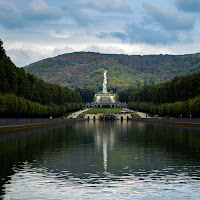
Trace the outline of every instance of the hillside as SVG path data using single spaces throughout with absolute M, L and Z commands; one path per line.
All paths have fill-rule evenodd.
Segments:
M 65 54 L 52 58 L 45 59 L 29 65 L 25 67 L 26 72 L 30 73 L 47 82 L 55 83 L 64 86 L 86 88 L 91 89 L 96 92 L 102 90 L 102 83 L 104 70 L 108 70 L 108 90 L 116 91 L 131 86 L 137 88 L 149 83 L 154 84 L 170 80 L 176 76 L 183 76 L 200 70 L 200 53 L 187 55 L 148 55 L 144 56 L 134 55 L 131 56 L 127 55 L 105 54 L 86 52 L 78 52 L 76 53 Z

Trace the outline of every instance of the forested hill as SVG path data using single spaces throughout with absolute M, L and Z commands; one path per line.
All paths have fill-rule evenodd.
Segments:
M 48 82 L 55 83 L 64 86 L 87 88 L 91 89 L 96 92 L 102 90 L 103 71 L 108 70 L 108 89 L 111 90 L 116 91 L 116 89 L 122 88 L 130 86 L 135 87 L 140 87 L 149 83 L 151 84 L 158 83 L 170 80 L 176 76 L 183 76 L 200 70 L 200 53 L 187 55 L 152 55 L 140 56 L 136 55 L 128 56 L 130 55 L 105 54 L 86 52 L 81 52 L 77 53 L 73 53 L 61 55 L 53 58 L 49 58 L 29 65 L 25 67 L 26 72 L 28 72 Z

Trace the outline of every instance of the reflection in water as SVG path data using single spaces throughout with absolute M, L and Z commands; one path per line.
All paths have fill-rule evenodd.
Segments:
M 104 171 L 106 174 L 107 170 L 107 147 L 108 143 L 107 145 L 107 139 L 105 135 L 103 137 L 103 155 L 104 167 Z
M 68 125 L 2 134 L 0 136 L 0 175 L 1 191 L 0 195 L 5 199 L 115 199 L 200 199 L 200 137 L 198 128 L 191 128 L 159 125 L 122 121 L 110 122 L 91 121 Z
M 103 149 L 103 161 L 104 171 L 106 174 L 107 170 L 108 148 L 112 150 L 114 145 L 114 127 L 113 128 L 112 123 L 109 127 L 109 129 L 107 129 L 108 127 L 105 123 L 106 123 L 105 121 L 103 122 L 97 121 L 95 122 L 97 126 L 96 127 L 96 145 L 99 152 Z M 103 125 L 102 124 L 106 127 L 106 131 L 105 129 L 102 133 L 102 130 L 99 128 Z M 93 126 L 93 121 L 91 125 L 90 123 L 90 127 Z M 109 123 L 108 121 L 107 123 Z

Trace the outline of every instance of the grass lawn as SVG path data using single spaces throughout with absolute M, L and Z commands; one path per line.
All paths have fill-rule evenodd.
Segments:
M 68 112 L 64 114 L 64 117 L 67 118 L 70 114 L 74 112 L 75 111 L 71 112 Z
M 139 115 L 134 113 L 135 114 L 133 114 L 135 119 L 140 118 L 140 116 Z
M 93 101 L 94 102 L 96 102 L 97 98 L 97 96 L 94 96 Z
M 98 108 L 100 109 L 96 108 L 98 109 L 91 109 L 83 113 L 87 114 L 91 114 L 104 113 L 119 113 L 123 110 L 119 108 L 114 109 L 113 107 L 113 109 L 107 108 Z
M 84 114 L 82 112 L 80 115 L 79 114 L 77 118 L 84 118 Z
M 120 102 L 118 100 L 118 96 L 114 96 L 114 99 L 116 103 Z

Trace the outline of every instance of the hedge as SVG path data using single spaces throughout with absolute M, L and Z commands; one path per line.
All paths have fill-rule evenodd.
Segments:
M 178 116 L 182 114 L 183 116 L 187 116 L 188 113 L 192 113 L 192 116 L 196 117 L 200 117 L 200 96 L 195 97 L 186 101 L 180 101 L 173 103 L 155 104 L 151 102 L 129 102 L 128 105 L 129 108 L 135 110 L 140 110 L 146 112 L 150 112 L 150 113 L 162 116 L 168 115 L 173 116 Z
M 58 105 L 51 103 L 53 104 L 47 105 L 43 105 L 37 102 L 33 102 L 22 97 L 19 97 L 14 94 L 1 94 L 0 92 L 0 117 L 47 117 L 51 116 L 56 117 L 64 115 L 67 112 L 76 110 L 80 109 L 84 107 L 84 103 L 68 103 L 65 105 Z

